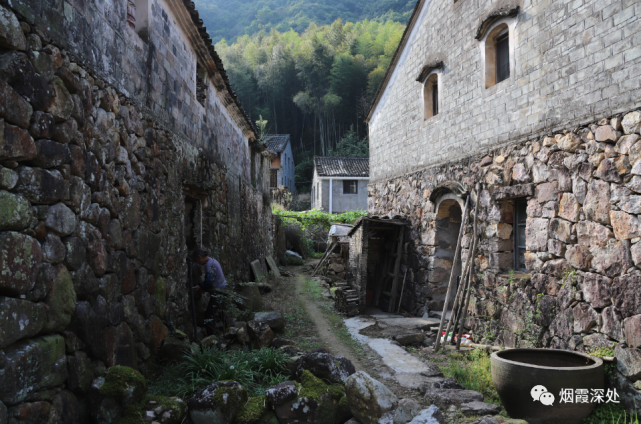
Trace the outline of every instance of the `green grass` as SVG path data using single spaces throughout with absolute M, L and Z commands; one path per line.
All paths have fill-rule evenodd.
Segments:
M 445 376 L 454 378 L 468 390 L 474 390 L 483 394 L 486 402 L 501 405 L 500 401 L 492 380 L 490 355 L 482 350 L 478 349 L 468 353 L 448 352 L 447 364 L 439 366 Z
M 590 416 L 583 420 L 583 424 L 639 424 L 639 419 L 638 415 L 634 415 L 628 414 L 620 404 L 609 403 L 605 403 L 599 405 L 595 408 Z
M 304 285 L 304 292 L 310 297 L 315 300 L 319 300 L 323 298 L 322 294 L 323 288 L 316 281 L 312 280 L 305 280 Z
M 246 388 L 251 396 L 262 396 L 267 389 L 274 385 L 287 380 L 285 369 L 287 356 L 274 349 L 260 349 L 249 352 L 241 351 L 226 351 L 213 347 L 196 349 L 186 353 L 183 358 L 177 365 L 166 367 L 158 378 L 151 382 L 149 386 L 149 393 L 166 396 L 177 396 L 183 398 L 189 398 L 195 393 L 218 381 L 234 380 Z

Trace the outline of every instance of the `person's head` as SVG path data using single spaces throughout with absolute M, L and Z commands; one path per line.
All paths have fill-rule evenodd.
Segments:
M 201 265 L 205 264 L 209 258 L 209 254 L 206 250 L 202 249 L 197 249 L 194 254 L 194 257 L 195 261 Z

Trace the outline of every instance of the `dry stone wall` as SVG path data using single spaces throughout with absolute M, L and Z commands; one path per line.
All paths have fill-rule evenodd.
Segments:
M 427 311 L 442 308 L 443 302 L 436 300 L 445 287 L 432 278 L 435 267 L 435 252 L 439 244 L 436 222 L 435 203 L 444 187 L 459 186 L 470 193 L 478 182 L 483 186 L 478 197 L 479 249 L 474 258 L 474 292 L 470 307 L 471 327 L 475 341 L 514 347 L 542 347 L 593 352 L 612 352 L 618 360 L 614 383 L 630 409 L 641 408 L 641 227 L 639 220 L 641 208 L 641 112 L 631 111 L 578 128 L 498 149 L 491 152 L 370 185 L 369 212 L 375 215 L 403 215 L 411 224 L 411 235 L 402 269 L 408 269 L 409 291 L 417 294 L 412 312 L 421 315 Z M 525 272 L 513 272 L 514 202 L 519 199 L 527 200 Z M 462 257 L 465 261 L 470 253 L 472 228 L 468 221 L 462 244 Z
M 80 58 L 87 46 L 65 38 L 58 40 L 47 35 L 53 29 L 37 25 L 44 19 L 54 19 L 56 10 L 29 17 L 0 4 L 0 422 L 16 423 L 26 417 L 35 422 L 88 422 L 86 396 L 90 383 L 112 365 L 126 365 L 147 374 L 164 339 L 176 329 L 192 334 L 187 292 L 186 258 L 189 250 L 202 245 L 220 260 L 229 280 L 249 280 L 248 258 L 261 258 L 272 252 L 271 214 L 267 192 L 269 161 L 261 145 L 251 144 L 213 89 L 208 108 L 191 110 L 188 103 L 182 103 L 182 113 L 198 116 L 198 129 L 178 115 L 173 122 L 146 102 L 138 102 L 146 93 L 124 91 L 118 82 L 137 78 L 113 62 L 95 68 Z M 163 111 L 175 113 L 179 98 Z M 36 10 L 49 2 L 28 2 Z M 153 63 L 146 71 L 155 79 Z M 194 94 L 178 90 L 185 99 Z

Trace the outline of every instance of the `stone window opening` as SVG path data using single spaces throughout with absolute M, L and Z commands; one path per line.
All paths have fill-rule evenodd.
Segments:
M 344 180 L 343 183 L 343 194 L 358 194 L 358 181 L 356 180 Z
M 148 41 L 149 24 L 149 0 L 127 0 L 127 25 L 134 30 L 142 40 L 146 42 Z
M 208 86 L 207 81 L 207 73 L 205 69 L 199 64 L 197 64 L 196 75 L 196 97 L 199 103 L 204 107 L 206 103 L 207 99 Z
M 518 199 L 514 201 L 514 223 L 513 227 L 514 239 L 514 270 L 525 271 L 526 269 L 525 259 L 526 247 L 526 233 L 527 211 L 527 200 L 523 199 Z
M 423 95 L 424 99 L 424 119 L 426 120 L 434 116 L 438 115 L 439 111 L 439 88 L 438 73 L 433 73 L 426 78 L 424 85 L 424 91 Z
M 505 22 L 501 22 L 489 31 L 484 41 L 484 68 L 485 88 L 493 87 L 503 81 L 510 79 L 514 66 L 514 49 L 513 51 L 514 41 L 511 35 L 511 29 L 509 24 Z

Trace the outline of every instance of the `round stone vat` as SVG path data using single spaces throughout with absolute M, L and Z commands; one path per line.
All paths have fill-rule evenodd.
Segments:
M 596 405 L 594 395 L 603 393 L 602 401 L 606 400 L 604 390 L 604 369 L 602 360 L 583 353 L 563 350 L 541 349 L 510 349 L 496 352 L 491 355 L 491 369 L 493 382 L 503 405 L 510 417 L 526 420 L 530 424 L 580 424 L 592 411 Z

